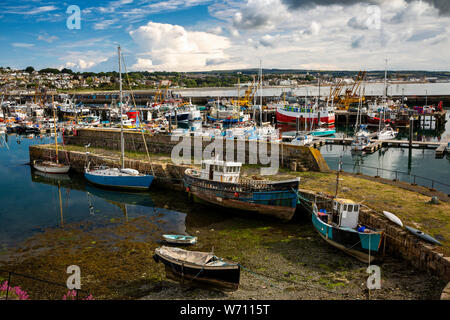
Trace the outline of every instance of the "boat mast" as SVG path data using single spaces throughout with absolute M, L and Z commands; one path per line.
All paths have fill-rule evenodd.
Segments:
M 336 199 L 337 198 L 339 183 L 339 175 L 342 168 L 342 156 L 340 156 L 338 164 L 338 167 L 336 181 L 336 189 L 334 198 Z
M 385 114 L 387 102 L 387 65 L 388 61 L 389 60 L 385 59 L 385 76 L 384 83 L 383 102 L 383 127 L 385 123 Z M 379 127 L 379 131 L 381 131 L 381 115 L 380 113 Z
M 263 82 L 262 67 L 262 63 L 260 58 L 260 126 L 262 126 L 262 122 L 263 116 L 262 118 L 263 106 L 263 101 L 262 103 L 263 97 Z
M 53 109 L 54 123 L 55 139 L 56 156 L 56 163 L 59 163 L 58 154 L 58 149 L 57 138 L 56 121 L 56 114 L 55 109 L 56 109 L 54 105 L 52 105 Z
M 123 124 L 122 105 L 122 99 L 123 101 L 122 92 L 122 84 L 121 65 L 121 48 L 119 44 L 118 49 L 119 69 L 119 88 L 120 92 L 119 96 L 120 114 L 120 124 L 121 132 L 120 136 L 121 140 L 121 164 L 122 170 L 124 167 L 124 147 L 123 128 Z

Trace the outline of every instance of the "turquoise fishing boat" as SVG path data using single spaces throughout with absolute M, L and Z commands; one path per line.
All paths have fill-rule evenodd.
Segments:
M 313 204 L 312 222 L 314 227 L 323 239 L 333 246 L 353 256 L 362 262 L 369 263 L 375 259 L 376 254 L 379 250 L 384 232 L 371 229 L 359 223 L 359 213 L 360 205 L 350 200 L 345 199 L 335 198 L 333 201 L 333 207 L 330 213 L 324 209 L 318 210 L 316 204 Z

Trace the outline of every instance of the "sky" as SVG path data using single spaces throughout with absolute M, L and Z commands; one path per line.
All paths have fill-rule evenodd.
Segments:
M 32 65 L 35 69 L 50 68 L 69 68 L 75 71 L 112 71 L 118 69 L 117 46 L 122 46 L 126 67 L 130 71 L 201 71 L 258 68 L 261 62 L 263 68 L 331 70 L 384 70 L 387 58 L 389 70 L 424 70 L 437 71 L 450 70 L 450 0 L 209 0 L 122 0 L 104 1 L 87 0 L 55 1 L 29 0 L 14 1 L 4 0 L 0 4 L 0 66 L 22 69 Z

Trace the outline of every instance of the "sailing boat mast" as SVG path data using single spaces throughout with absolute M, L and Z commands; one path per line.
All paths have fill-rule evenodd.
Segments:
M 260 126 L 262 126 L 262 122 L 263 102 L 263 86 L 262 65 L 261 58 L 260 60 Z
M 118 49 L 119 69 L 119 88 L 120 92 L 119 96 L 120 114 L 120 124 L 121 132 L 120 136 L 121 140 L 121 164 L 122 170 L 124 167 L 124 147 L 123 128 L 123 123 L 122 104 L 122 99 L 123 101 L 122 92 L 122 84 L 121 65 L 121 48 L 119 44 Z
M 387 102 L 387 65 L 388 61 L 389 60 L 385 59 L 385 77 L 384 82 L 383 101 L 383 106 L 382 104 L 383 110 L 383 123 L 384 125 L 385 117 L 385 110 Z M 379 131 L 381 131 L 381 114 L 380 112 L 379 123 Z
M 56 163 L 59 163 L 58 154 L 58 150 L 57 137 L 56 120 L 56 116 L 55 107 L 56 106 L 52 105 L 53 109 L 54 123 L 55 139 L 56 156 Z

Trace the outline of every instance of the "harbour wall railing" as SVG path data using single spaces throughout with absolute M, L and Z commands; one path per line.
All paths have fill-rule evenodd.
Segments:
M 353 163 L 347 163 L 343 162 L 342 170 L 360 175 L 362 174 L 371 176 L 377 178 L 382 178 L 391 179 L 394 181 L 401 181 L 409 183 L 414 186 L 419 185 L 430 189 L 431 191 L 438 190 L 449 195 L 450 197 L 450 184 L 439 181 L 426 177 L 410 173 L 397 170 L 392 170 L 388 169 L 369 166 L 360 165 L 356 165 Z

